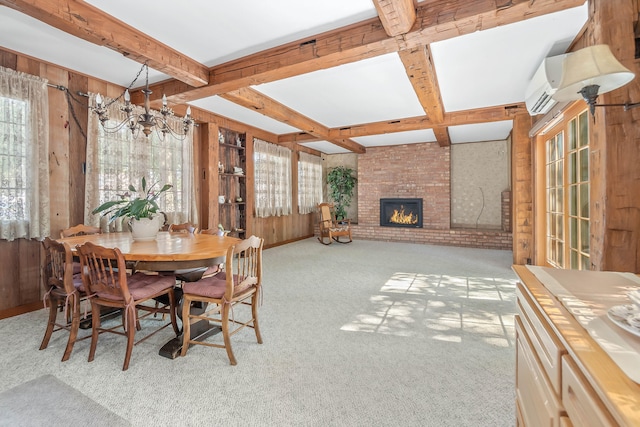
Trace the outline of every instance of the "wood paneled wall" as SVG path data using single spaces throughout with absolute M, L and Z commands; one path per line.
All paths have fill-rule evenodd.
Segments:
M 0 49 L 0 66 L 46 78 L 50 84 L 68 88 L 70 95 L 56 88 L 49 88 L 49 105 L 50 147 L 49 151 L 50 187 L 51 236 L 58 237 L 60 230 L 84 221 L 84 164 L 86 156 L 86 127 L 88 111 L 88 99 L 76 94 L 92 92 L 115 98 L 123 91 L 122 87 L 80 74 L 12 51 Z M 276 135 L 209 113 L 194 108 L 193 115 L 198 124 L 194 131 L 194 166 L 196 199 L 198 206 L 199 226 L 203 228 L 216 227 L 218 223 L 218 126 L 247 133 L 247 233 L 265 237 L 265 246 L 273 246 L 313 235 L 314 215 L 298 215 L 297 210 L 297 149 L 295 144 L 289 144 L 293 152 L 292 170 L 294 193 L 294 213 L 288 216 L 259 219 L 253 216 L 253 157 L 252 142 L 254 137 L 273 142 L 277 141 Z M 43 288 L 40 281 L 40 242 L 33 240 L 19 239 L 11 242 L 0 240 L 0 310 L 0 319 L 7 313 L 16 313 L 16 307 L 38 308 L 42 298 Z
M 593 269 L 604 270 L 640 272 L 640 167 L 640 109 L 625 111 L 620 107 L 597 108 L 591 128 L 590 140 L 591 220 L 591 260 Z M 635 0 L 592 1 L 592 18 L 584 37 L 584 45 L 608 44 L 618 60 L 637 75 L 629 85 L 598 97 L 598 102 L 606 104 L 613 103 L 640 102 L 640 61 L 635 58 L 635 37 L 634 28 L 637 24 L 640 4 Z
M 83 221 L 84 180 L 82 172 L 85 155 L 85 139 L 73 118 L 72 110 L 80 123 L 86 123 L 87 117 L 86 98 L 75 96 L 80 102 L 68 102 L 66 92 L 53 88 L 49 88 L 49 147 L 51 235 L 58 236 L 61 229 Z M 33 240 L 20 239 L 10 242 L 0 240 L 0 269 L 3 273 L 0 277 L 0 310 L 30 305 L 41 300 L 42 290 L 40 275 L 40 242 Z M 6 50 L 0 50 L 0 66 L 45 78 L 52 84 L 68 87 L 73 95 L 77 91 L 87 92 L 90 78 L 53 65 Z

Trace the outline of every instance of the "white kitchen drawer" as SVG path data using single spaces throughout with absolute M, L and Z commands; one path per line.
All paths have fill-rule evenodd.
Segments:
M 532 301 L 525 289 L 522 288 L 522 284 L 518 282 L 517 293 L 517 307 L 522 319 L 524 328 L 528 335 L 537 356 L 556 394 L 559 398 L 561 391 L 561 358 L 563 354 L 566 354 L 566 350 L 555 334 Z
M 562 358 L 562 402 L 570 419 L 574 425 L 587 427 L 616 426 L 617 424 L 612 418 L 609 413 L 581 373 L 575 363 L 570 356 L 567 355 Z

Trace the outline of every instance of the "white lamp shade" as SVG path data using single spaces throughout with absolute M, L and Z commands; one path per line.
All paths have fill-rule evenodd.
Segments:
M 621 87 L 631 81 L 635 75 L 618 61 L 612 53 L 608 45 L 594 45 L 567 55 L 563 62 L 563 70 L 561 82 L 556 92 L 552 97 L 559 102 L 582 99 L 582 95 L 578 92 L 583 88 L 590 85 L 599 85 L 598 94 L 605 93 Z

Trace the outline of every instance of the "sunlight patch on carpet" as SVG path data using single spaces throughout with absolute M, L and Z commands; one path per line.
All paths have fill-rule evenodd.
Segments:
M 458 343 L 462 343 L 469 339 L 478 340 L 495 347 L 512 347 L 514 306 L 512 299 L 505 299 L 504 294 L 508 292 L 513 293 L 514 284 L 504 280 L 498 280 L 488 277 L 472 277 L 396 272 L 380 288 L 379 292 L 370 296 L 366 311 L 354 315 L 352 320 L 341 327 L 342 331 L 384 334 L 406 337 L 422 336 L 429 339 Z

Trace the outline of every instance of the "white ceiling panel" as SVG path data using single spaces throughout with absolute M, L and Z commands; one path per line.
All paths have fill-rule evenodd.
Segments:
M 141 64 L 133 61 L 114 51 L 77 38 L 12 9 L 0 5 L 0 46 L 55 64 L 60 65 L 80 73 L 91 76 L 126 87 L 129 86 L 141 68 Z M 166 79 L 167 76 L 154 70 L 149 70 L 149 80 L 153 82 Z M 143 86 L 143 80 L 135 86 Z
M 448 128 L 451 144 L 458 143 L 481 142 L 486 141 L 503 140 L 507 138 L 512 129 L 513 122 L 510 120 L 496 122 L 453 126 Z
M 313 142 L 309 142 L 301 143 L 299 144 L 322 152 L 328 154 L 333 154 L 350 153 L 350 151 L 336 145 L 327 141 L 315 141 Z
M 546 56 L 564 53 L 572 40 L 585 23 L 587 18 L 587 5 L 483 31 L 473 33 L 431 44 L 431 49 L 444 107 L 447 112 L 514 103 L 523 102 L 527 83 L 541 62 Z
M 425 113 L 410 83 L 403 65 L 396 53 L 391 53 L 373 58 L 305 74 L 290 78 L 256 86 L 255 89 L 285 105 L 329 127 L 334 127 L 424 115 Z
M 325 0 L 318 2 L 294 0 L 256 0 L 228 1 L 190 0 L 184 3 L 171 0 L 85 0 L 89 3 L 171 47 L 208 66 L 216 65 L 266 49 L 375 17 L 377 13 L 371 0 Z M 170 15 L 170 19 L 152 19 L 162 14 Z
M 207 111 L 238 121 L 242 123 L 249 124 L 260 129 L 276 134 L 290 133 L 300 131 L 298 129 L 268 117 L 253 110 L 248 109 L 226 100 L 218 96 L 214 96 L 191 102 L 189 104 Z

